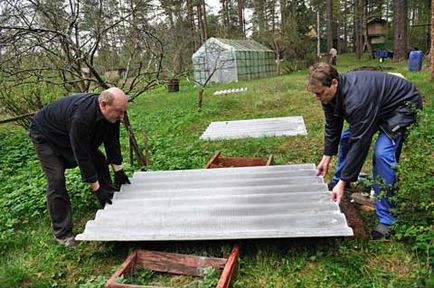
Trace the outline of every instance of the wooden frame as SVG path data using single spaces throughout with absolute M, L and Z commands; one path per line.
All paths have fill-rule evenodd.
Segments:
M 216 168 L 239 167 L 262 166 L 269 166 L 273 164 L 273 155 L 271 154 L 268 159 L 264 158 L 240 157 L 222 157 L 220 151 L 217 151 L 211 158 L 206 165 L 204 169 Z
M 117 283 L 116 279 L 124 275 L 127 275 L 132 272 L 134 268 L 139 267 L 155 271 L 173 274 L 196 276 L 200 277 L 203 276 L 203 272 L 206 267 L 212 267 L 219 271 L 223 271 L 216 287 L 217 288 L 228 288 L 236 273 L 238 260 L 239 248 L 236 244 L 231 251 L 227 259 L 223 258 L 203 257 L 164 252 L 152 251 L 138 249 L 128 256 L 128 257 L 115 273 L 110 278 L 105 285 L 106 288 L 130 288 L 159 287 L 153 286 L 146 286 L 122 283 Z
M 368 197 L 364 197 L 361 193 L 352 193 L 351 197 L 352 201 L 358 204 L 359 204 L 361 209 L 367 211 L 375 211 L 375 201 L 372 199 Z

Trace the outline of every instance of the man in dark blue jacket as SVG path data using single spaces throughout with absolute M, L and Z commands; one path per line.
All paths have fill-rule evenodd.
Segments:
M 90 185 L 102 207 L 106 204 L 110 204 L 114 191 L 119 189 L 121 184 L 129 184 L 129 180 L 122 167 L 122 159 L 119 138 L 119 126 L 124 117 L 128 107 L 128 99 L 124 92 L 117 88 L 110 88 L 99 94 L 77 94 L 60 99 L 48 105 L 36 113 L 29 128 L 30 135 L 48 182 L 47 191 L 47 205 L 51 221 L 51 226 L 55 239 L 61 244 L 72 247 L 75 243 L 72 228 L 72 221 L 70 200 L 65 183 L 65 169 L 79 167 L 81 173 L 82 181 Z M 115 178 L 114 187 L 109 172 L 108 162 L 113 167 Z M 97 148 L 103 143 L 107 158 Z
M 356 180 L 369 150 L 370 144 L 375 133 L 379 132 L 374 150 L 373 169 L 374 189 L 377 195 L 376 206 L 376 211 L 379 223 L 372 233 L 374 240 L 390 235 L 390 227 L 395 219 L 389 210 L 394 206 L 389 198 L 393 192 L 393 187 L 396 180 L 396 166 L 399 158 L 406 128 L 416 120 L 416 109 L 422 108 L 422 101 L 420 95 L 412 83 L 400 77 L 380 72 L 370 71 L 355 71 L 339 75 L 335 68 L 325 63 L 319 63 L 311 67 L 308 83 L 308 90 L 316 95 L 316 97 L 322 104 L 326 119 L 323 157 L 317 167 L 318 175 L 326 176 L 332 156 L 337 153 L 343 125 L 345 119 L 350 125 L 350 134 L 344 163 L 342 163 L 339 182 L 335 185 L 332 191 L 332 199 L 339 203 L 344 195 L 344 188 L 347 184 Z

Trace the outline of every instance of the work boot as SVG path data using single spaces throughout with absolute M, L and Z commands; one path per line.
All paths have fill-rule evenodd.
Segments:
M 371 231 L 371 236 L 372 240 L 375 240 L 386 239 L 390 237 L 392 231 L 389 225 L 386 225 L 381 223 L 377 225 L 375 229 Z
M 72 234 L 72 236 L 68 236 L 61 238 L 54 237 L 55 241 L 64 246 L 69 248 L 73 247 L 77 245 L 77 241 L 76 243 L 75 238 Z

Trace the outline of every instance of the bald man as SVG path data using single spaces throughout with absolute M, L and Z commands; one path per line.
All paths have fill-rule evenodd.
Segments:
M 55 240 L 62 245 L 71 246 L 75 244 L 74 240 L 70 200 L 65 183 L 65 169 L 79 167 L 81 174 L 82 181 L 89 184 L 102 207 L 111 203 L 114 191 L 119 189 L 121 185 L 130 183 L 122 167 L 122 158 L 119 139 L 119 126 L 124 117 L 128 107 L 128 98 L 120 88 L 110 88 L 99 94 L 83 93 L 65 97 L 48 105 L 36 113 L 29 128 L 30 136 L 35 147 L 36 153 L 47 179 L 47 205 L 51 221 L 51 227 Z M 110 175 L 108 164 L 111 164 L 115 178 L 114 187 Z M 98 149 L 102 143 L 104 146 L 107 157 Z

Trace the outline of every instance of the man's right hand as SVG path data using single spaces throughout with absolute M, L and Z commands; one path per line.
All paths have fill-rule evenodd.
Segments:
M 112 200 L 114 192 L 114 190 L 112 190 L 106 189 L 101 186 L 95 192 L 97 198 L 102 208 L 104 208 L 105 204 L 112 204 Z

